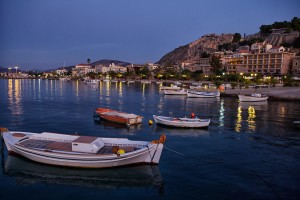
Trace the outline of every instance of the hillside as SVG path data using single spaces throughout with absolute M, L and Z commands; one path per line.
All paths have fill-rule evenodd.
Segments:
M 219 35 L 215 34 L 208 34 L 203 36 L 197 40 L 186 45 L 179 47 L 163 56 L 157 63 L 161 65 L 165 65 L 179 63 L 185 61 L 194 61 L 200 58 L 202 53 L 204 52 L 208 53 L 212 53 L 218 50 L 218 46 L 224 44 L 232 42 L 234 34 L 223 34 Z
M 108 66 L 112 63 L 116 64 L 114 65 L 122 66 L 126 66 L 132 64 L 130 63 L 116 60 L 104 59 L 103 59 L 101 60 L 96 61 L 92 63 L 91 62 L 91 66 L 99 65 Z
M 172 65 L 177 63 L 186 62 L 194 62 L 198 60 L 201 56 L 203 52 L 210 54 L 216 51 L 221 50 L 235 51 L 239 46 L 247 45 L 250 46 L 255 42 L 263 42 L 272 44 L 274 46 L 282 46 L 293 49 L 294 52 L 299 52 L 300 44 L 300 18 L 295 17 L 290 21 L 278 22 L 268 25 L 261 25 L 259 32 L 245 37 L 240 40 L 234 40 L 234 36 L 240 33 L 230 34 L 223 34 L 219 35 L 215 34 L 211 34 L 205 35 L 195 41 L 177 48 L 163 56 L 157 63 L 161 65 Z

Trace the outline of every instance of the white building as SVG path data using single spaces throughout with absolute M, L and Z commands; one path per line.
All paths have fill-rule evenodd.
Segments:
M 92 67 L 88 64 L 79 64 L 75 66 L 76 67 L 72 69 L 72 75 L 75 76 L 83 76 L 90 72 L 95 72 L 95 69 L 91 69 Z
M 110 64 L 108 65 L 110 66 L 96 65 L 95 68 L 95 72 L 98 73 L 106 73 L 110 71 L 113 71 L 117 73 L 123 73 L 127 72 L 127 67 L 119 66 L 118 66 L 113 63 L 112 63 Z
M 67 73 L 69 71 L 63 68 L 61 68 L 56 70 L 55 69 L 55 73 L 57 73 L 59 75 L 63 75 Z
M 152 71 L 158 68 L 159 66 L 159 65 L 152 63 L 146 63 L 146 65 L 149 71 Z

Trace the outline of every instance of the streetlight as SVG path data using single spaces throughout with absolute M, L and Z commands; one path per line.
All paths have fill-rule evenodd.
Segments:
M 17 73 L 18 66 L 17 66 L 13 68 L 17 69 L 16 70 L 16 75 Z
M 10 67 L 8 69 L 10 74 L 10 70 L 13 68 Z

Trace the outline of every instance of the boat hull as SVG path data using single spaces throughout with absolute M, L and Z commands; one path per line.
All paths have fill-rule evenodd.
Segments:
M 26 136 L 19 138 L 13 137 L 13 132 L 3 132 L 3 138 L 7 148 L 10 153 L 18 154 L 33 161 L 46 164 L 52 165 L 72 167 L 85 168 L 107 168 L 114 167 L 137 164 L 158 164 L 160 159 L 161 154 L 163 149 L 163 143 L 148 143 L 147 146 L 135 151 L 119 155 L 113 153 L 105 154 L 96 154 L 86 153 L 70 152 L 54 151 L 47 149 L 28 148 L 20 144 L 22 140 L 26 140 L 32 133 L 21 132 Z M 140 143 L 144 145 L 143 141 Z
M 153 117 L 156 123 L 161 125 L 174 127 L 189 128 L 201 128 L 208 127 L 210 123 L 210 119 L 201 120 L 201 119 L 180 118 L 176 118 L 160 116 L 153 115 Z
M 188 92 L 187 95 L 187 97 L 192 98 L 212 98 L 219 97 L 220 95 L 220 93 L 218 92 Z
M 130 117 L 126 117 L 126 116 L 130 116 L 126 113 L 120 112 L 104 108 L 96 108 L 94 112 L 94 120 L 100 121 L 99 120 L 101 119 L 113 122 L 128 125 L 126 126 L 134 125 L 142 123 L 142 120 L 143 118 L 144 117 L 132 114 L 131 113 Z
M 185 95 L 188 93 L 184 90 L 164 90 L 164 94 L 167 95 Z
M 267 97 L 260 97 L 250 96 L 242 95 L 238 95 L 240 103 L 241 102 L 258 102 L 265 101 L 269 98 Z

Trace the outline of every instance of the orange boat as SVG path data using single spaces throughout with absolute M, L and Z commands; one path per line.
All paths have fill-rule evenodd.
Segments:
M 142 121 L 143 117 L 141 116 L 136 115 L 118 111 L 109 109 L 107 108 L 96 108 L 94 112 L 94 120 L 100 121 L 98 120 L 102 119 L 118 123 L 125 124 L 128 126 L 142 123 Z

